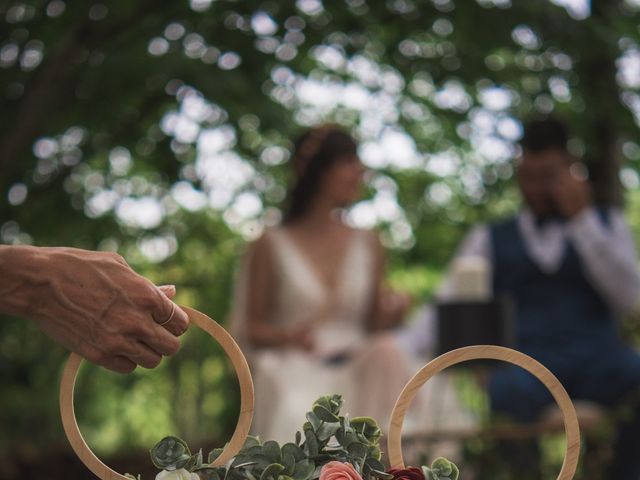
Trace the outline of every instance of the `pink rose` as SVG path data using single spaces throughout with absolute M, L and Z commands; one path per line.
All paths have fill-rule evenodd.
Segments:
M 352 464 L 335 461 L 331 461 L 323 466 L 320 472 L 319 480 L 362 480 L 361 475 L 357 472 Z

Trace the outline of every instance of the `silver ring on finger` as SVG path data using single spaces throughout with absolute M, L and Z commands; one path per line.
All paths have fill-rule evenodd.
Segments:
M 175 303 L 171 302 L 171 311 L 169 315 L 165 321 L 161 323 L 159 323 L 160 326 L 164 326 L 170 322 L 172 320 L 175 313 L 175 309 L 176 309 Z

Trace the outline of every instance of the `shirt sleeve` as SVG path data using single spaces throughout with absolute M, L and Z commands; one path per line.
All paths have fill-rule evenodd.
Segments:
M 585 270 L 585 274 L 593 286 L 605 299 L 614 310 L 621 314 L 630 313 L 636 306 L 640 289 L 640 275 L 638 271 L 636 253 L 632 235 L 619 209 L 611 209 L 608 213 L 608 222 L 603 222 L 594 208 L 589 208 L 580 213 L 568 223 L 567 228 L 568 235 L 573 245 L 580 257 Z

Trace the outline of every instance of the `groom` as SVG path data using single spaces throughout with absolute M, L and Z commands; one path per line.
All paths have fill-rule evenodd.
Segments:
M 559 120 L 548 118 L 527 123 L 521 143 L 522 155 L 517 166 L 517 180 L 524 202 L 524 208 L 514 217 L 492 225 L 475 227 L 464 241 L 456 257 L 484 257 L 492 267 L 494 296 L 509 296 L 516 303 L 516 348 L 541 362 L 557 376 L 572 398 L 590 400 L 606 407 L 615 407 L 640 389 L 640 356 L 620 339 L 616 321 L 636 306 L 640 289 L 640 280 L 633 241 L 620 211 L 615 208 L 599 208 L 593 204 L 589 185 L 581 166 L 567 150 L 567 130 Z M 507 414 L 521 422 L 533 421 L 553 399 L 545 387 L 534 377 L 517 366 L 497 369 L 490 381 L 489 392 L 493 411 Z M 632 418 L 619 423 L 614 448 L 614 458 L 607 478 L 640 479 L 640 418 L 636 401 Z

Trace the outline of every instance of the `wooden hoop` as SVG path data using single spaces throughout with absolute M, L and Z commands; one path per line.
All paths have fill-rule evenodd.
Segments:
M 181 307 L 188 315 L 191 323 L 199 327 L 215 339 L 222 347 L 232 363 L 239 381 L 241 399 L 240 414 L 236 428 L 231 439 L 220 456 L 211 464 L 215 466 L 223 465 L 240 451 L 248 435 L 253 417 L 254 405 L 254 392 L 251 374 L 246 360 L 242 352 L 230 334 L 216 322 L 207 316 L 193 309 L 186 307 Z M 125 476 L 118 473 L 108 467 L 94 454 L 85 441 L 79 429 L 75 415 L 73 400 L 75 383 L 82 358 L 77 354 L 71 353 L 63 372 L 60 387 L 60 409 L 64 429 L 68 439 L 77 456 L 96 476 L 103 480 L 129 480 Z
M 388 452 L 391 468 L 405 468 L 402 454 L 401 441 L 401 431 L 405 415 L 419 388 L 428 380 L 447 367 L 469 360 L 482 359 L 500 360 L 520 366 L 538 378 L 547 388 L 553 396 L 562 412 L 566 436 L 566 448 L 563 464 L 557 480 L 571 480 L 574 476 L 579 458 L 580 446 L 580 436 L 578 420 L 575 409 L 565 389 L 556 377 L 545 367 L 534 359 L 520 352 L 504 347 L 489 345 L 478 345 L 465 347 L 450 351 L 436 358 L 423 367 L 406 385 L 400 395 L 393 409 L 388 431 Z

